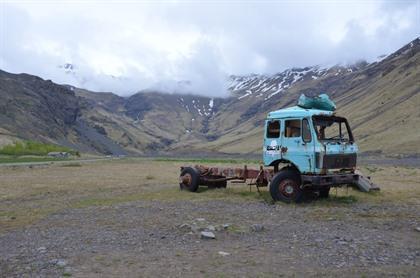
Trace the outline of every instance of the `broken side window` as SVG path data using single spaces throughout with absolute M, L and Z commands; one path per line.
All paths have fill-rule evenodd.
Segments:
M 272 121 L 268 122 L 267 127 L 267 138 L 279 138 L 280 136 L 280 121 L 276 120 L 274 121 Z
M 308 120 L 307 119 L 303 119 L 302 124 L 302 138 L 304 142 L 311 142 L 312 139 L 311 132 Z
M 285 123 L 285 137 L 300 137 L 301 135 L 301 121 L 299 120 L 286 120 Z

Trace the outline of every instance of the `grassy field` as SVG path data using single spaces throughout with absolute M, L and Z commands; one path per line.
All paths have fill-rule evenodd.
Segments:
M 262 200 L 272 202 L 267 188 L 262 188 L 262 194 L 257 193 L 256 188 L 241 184 L 229 184 L 226 190 L 209 190 L 202 188 L 199 193 L 192 193 L 180 191 L 178 185 L 179 168 L 183 165 L 193 165 L 203 163 L 210 165 L 216 165 L 222 163 L 229 163 L 233 166 L 242 166 L 241 161 L 219 160 L 199 160 L 189 161 L 157 158 L 159 159 L 128 159 L 81 164 L 76 162 L 61 163 L 60 165 L 48 165 L 29 167 L 6 167 L 0 168 L 1 183 L 0 188 L 0 233 L 33 223 L 52 213 L 68 208 L 78 208 L 94 206 L 105 206 L 137 200 L 157 200 L 162 201 L 185 200 L 197 201 L 216 200 L 225 200 L 241 202 Z M 350 205 L 356 202 L 378 203 L 387 202 L 419 205 L 420 195 L 420 169 L 414 168 L 375 166 L 370 165 L 361 168 L 366 175 L 370 175 L 375 182 L 381 186 L 381 191 L 367 194 L 359 192 L 351 188 L 331 189 L 331 198 L 306 204 L 299 204 L 296 206 L 307 206 L 324 207 Z M 279 207 L 285 204 L 278 203 Z M 250 168 L 254 164 L 248 164 Z

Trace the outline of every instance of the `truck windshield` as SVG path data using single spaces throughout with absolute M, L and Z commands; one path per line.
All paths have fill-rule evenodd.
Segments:
M 353 137 L 350 128 L 346 119 L 341 117 L 331 116 L 313 116 L 313 123 L 317 136 L 318 140 L 323 141 L 348 142 L 353 142 Z

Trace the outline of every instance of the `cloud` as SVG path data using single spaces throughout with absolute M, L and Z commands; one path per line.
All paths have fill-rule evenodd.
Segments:
M 345 1 L 287 1 L 269 2 L 221 1 L 185 2 L 181 1 L 161 2 L 71 2 L 33 2 L 0 3 L 0 68 L 13 72 L 26 72 L 61 83 L 65 83 L 98 91 L 112 91 L 121 95 L 128 95 L 143 89 L 152 88 L 196 93 L 215 96 L 226 96 L 226 77 L 230 74 L 248 74 L 253 73 L 270 74 L 289 68 L 321 64 L 350 63 L 361 59 L 372 60 L 382 54 L 390 53 L 419 36 L 420 2 L 414 0 L 397 2 L 363 1 L 353 3 Z M 74 73 L 67 73 L 59 66 L 69 62 L 75 65 Z

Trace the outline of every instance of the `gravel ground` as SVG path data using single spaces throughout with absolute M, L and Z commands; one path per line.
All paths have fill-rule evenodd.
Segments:
M 257 200 L 244 202 L 232 201 L 137 201 L 114 205 L 65 210 L 51 215 L 35 224 L 0 236 L 0 268 L 3 277 L 22 276 L 65 276 L 84 277 L 88 276 L 151 277 L 204 277 L 235 276 L 240 277 L 291 276 L 396 276 L 419 277 L 420 240 L 419 221 L 420 210 L 418 206 L 383 204 L 355 204 L 320 207 L 313 204 L 293 205 L 272 205 Z M 213 232 L 217 239 L 201 239 L 200 232 L 204 228 Z
M 343 189 L 326 200 L 314 200 L 300 204 L 267 203 L 270 198 L 266 188 L 262 189 L 261 197 L 254 189 L 251 193 L 247 186 L 229 184 L 227 189 L 203 190 L 199 193 L 181 192 L 176 184 L 182 162 L 127 159 L 86 163 L 55 164 L 51 165 L 0 167 L 0 277 L 271 277 L 379 277 L 420 277 L 420 168 L 369 165 L 362 168 L 382 187 L 380 192 L 369 194 Z M 216 239 L 202 238 L 202 232 L 211 237 Z

